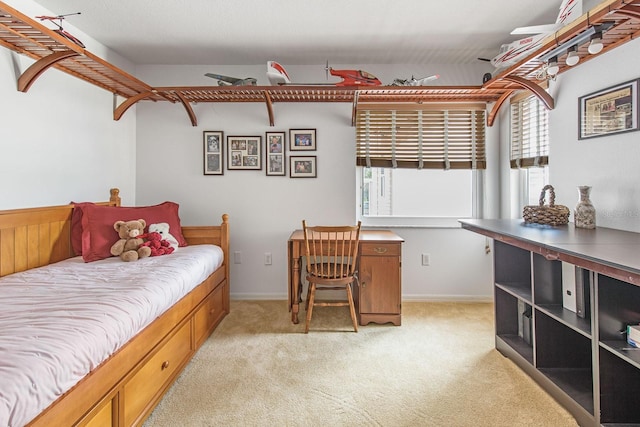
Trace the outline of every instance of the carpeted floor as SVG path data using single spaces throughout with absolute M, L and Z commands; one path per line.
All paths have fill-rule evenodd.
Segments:
M 308 336 L 303 333 L 303 323 L 292 325 L 285 301 L 232 301 L 230 313 L 203 346 L 146 422 L 145 427 L 172 426 L 500 426 L 577 426 L 575 420 L 523 372 L 494 349 L 493 305 L 478 303 L 433 303 L 403 302 L 402 326 L 374 325 L 362 326 L 357 334 L 351 331 L 347 308 L 316 308 Z

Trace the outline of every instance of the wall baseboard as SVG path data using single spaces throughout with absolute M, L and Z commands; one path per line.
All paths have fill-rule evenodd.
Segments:
M 493 303 L 493 295 L 402 295 L 402 301 L 413 302 L 462 302 L 466 303 L 470 302 L 485 303 Z M 270 294 L 248 293 L 231 293 L 229 297 L 233 300 L 287 300 L 288 296 L 286 294 L 278 293 Z

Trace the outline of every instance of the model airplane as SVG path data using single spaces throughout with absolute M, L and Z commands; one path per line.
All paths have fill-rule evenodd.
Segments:
M 290 77 L 282 65 L 275 61 L 267 61 L 267 76 L 269 81 L 271 85 L 282 85 L 291 83 Z
M 344 86 L 367 85 L 365 86 L 378 85 L 382 85 L 381 81 L 375 76 L 365 71 L 348 69 L 336 70 L 327 65 L 326 69 L 330 74 L 341 78 L 343 80 L 336 83 L 294 83 L 300 85 L 307 85 L 316 86 L 323 85 Z M 274 61 L 267 61 L 267 77 L 272 85 L 279 85 L 292 84 L 290 77 L 282 65 Z
M 511 34 L 535 34 L 529 37 L 517 40 L 508 44 L 503 44 L 497 56 L 490 60 L 491 64 L 499 70 L 515 64 L 527 55 L 531 54 L 540 48 L 543 40 L 551 33 L 559 29 L 573 21 L 582 15 L 582 0 L 563 0 L 560 6 L 560 11 L 556 20 L 555 24 L 550 24 L 537 26 L 516 28 Z
M 328 70 L 331 75 L 339 77 L 343 80 L 335 84 L 335 86 L 352 86 L 356 85 L 375 86 L 383 85 L 377 77 L 372 74 L 362 70 L 350 70 L 352 69 L 335 70 L 329 66 Z
M 436 75 L 434 75 L 419 79 L 415 79 L 413 76 L 409 79 L 395 79 L 389 86 L 425 86 L 427 82 L 438 79 L 440 77 L 437 73 Z
M 257 86 L 257 79 L 249 77 L 250 78 L 238 78 L 216 74 L 210 73 L 206 73 L 205 76 L 213 78 L 218 80 L 218 85 L 223 86 L 227 85 L 240 86 Z
M 42 21 L 50 21 L 59 28 L 52 30 L 55 32 L 66 38 L 81 47 L 85 49 L 85 45 L 77 38 L 65 30 L 62 26 L 62 22 L 66 16 L 77 15 L 81 14 L 81 12 L 72 13 L 59 15 L 55 16 L 35 16 Z

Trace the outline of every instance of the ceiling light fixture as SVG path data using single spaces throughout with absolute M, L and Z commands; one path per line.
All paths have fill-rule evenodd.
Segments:
M 578 55 L 578 47 L 577 45 L 570 48 L 569 48 L 567 56 L 565 60 L 565 63 L 569 66 L 573 66 L 577 64 L 579 62 L 580 58 Z
M 551 76 L 556 76 L 559 71 L 559 66 L 557 61 L 557 57 L 552 57 L 554 58 L 549 59 L 547 66 L 547 74 Z
M 602 37 L 602 33 L 603 32 L 599 31 L 594 33 L 592 37 L 588 48 L 588 52 L 591 54 L 597 54 L 601 52 L 603 48 Z

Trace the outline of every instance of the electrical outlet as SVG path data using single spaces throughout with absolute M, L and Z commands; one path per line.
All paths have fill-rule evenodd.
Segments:
M 242 262 L 242 256 L 240 251 L 235 251 L 234 254 L 234 263 L 237 264 L 241 264 Z
M 426 253 L 422 254 L 422 265 L 425 266 L 429 266 L 430 264 L 430 255 L 429 253 Z
M 267 265 L 272 265 L 272 255 L 270 252 L 266 252 L 264 255 L 264 264 Z

